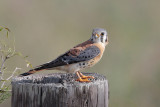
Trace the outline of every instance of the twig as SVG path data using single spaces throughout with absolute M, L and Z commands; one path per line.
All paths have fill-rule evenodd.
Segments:
M 4 66 L 4 64 L 7 59 L 7 57 L 5 57 L 2 62 L 0 70 L 0 74 L 2 74 L 2 70 Z
M 1 93 L 6 92 L 11 92 L 13 90 L 6 90 L 0 89 L 0 93 L 3 92 Z
M 14 71 L 13 71 L 11 76 L 6 79 L 7 80 L 3 82 L 1 86 L 2 89 L 4 85 L 6 81 L 7 81 L 13 77 L 16 71 L 21 69 L 22 68 L 18 68 L 16 67 Z
M 0 81 L 3 79 L 3 74 L 2 70 L 4 66 L 4 64 L 8 58 L 12 57 L 13 56 L 14 56 L 15 51 L 15 47 L 14 45 L 14 49 L 12 53 L 8 53 L 4 59 L 2 55 L 2 62 L 0 70 L 1 77 L 0 78 L 1 78 Z M 1 50 L 1 46 L 0 48 Z

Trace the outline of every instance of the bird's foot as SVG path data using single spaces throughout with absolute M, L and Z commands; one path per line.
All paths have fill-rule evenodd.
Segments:
M 80 71 L 79 73 L 82 79 L 86 79 L 90 78 L 94 79 L 94 77 L 92 76 L 87 76 L 83 75 Z
M 82 74 L 82 73 L 78 71 L 76 74 L 77 74 L 78 78 L 76 81 L 83 82 L 91 82 L 91 81 L 87 79 L 90 78 L 94 79 L 94 77 L 92 76 L 86 76 Z
M 85 79 L 81 78 L 80 78 L 75 81 L 84 82 L 92 82 L 86 78 Z
M 94 77 L 92 76 L 86 76 L 85 75 L 81 76 L 82 79 L 86 79 L 90 78 L 94 79 Z

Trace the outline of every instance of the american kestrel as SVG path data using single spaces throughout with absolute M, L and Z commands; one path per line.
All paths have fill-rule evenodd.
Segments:
M 91 81 L 87 79 L 90 78 L 95 78 L 92 76 L 87 76 L 83 75 L 80 71 L 86 68 L 92 67 L 94 65 L 100 60 L 104 52 L 105 48 L 105 47 L 108 43 L 108 39 L 107 32 L 105 29 L 100 28 L 97 28 L 93 29 L 92 35 L 90 39 L 74 47 L 68 51 L 61 55 L 57 58 L 54 60 L 41 65 L 36 67 L 25 73 L 21 74 L 21 76 L 26 76 L 42 70 L 60 70 L 65 71 L 69 73 L 76 73 L 78 77 L 77 81 L 84 82 L 89 82 Z

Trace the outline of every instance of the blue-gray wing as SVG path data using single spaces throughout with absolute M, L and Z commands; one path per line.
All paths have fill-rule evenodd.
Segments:
M 55 67 L 62 66 L 66 65 L 80 62 L 87 61 L 94 58 L 100 54 L 100 49 L 96 46 L 90 46 L 83 50 L 78 50 L 76 47 L 74 50 L 74 48 L 71 50 L 60 56 L 56 59 L 52 61 L 45 64 L 41 65 L 41 68 L 43 65 L 43 68 L 48 69 L 54 68 Z

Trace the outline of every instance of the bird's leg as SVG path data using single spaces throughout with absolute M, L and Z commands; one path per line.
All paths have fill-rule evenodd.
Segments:
M 81 75 L 79 71 L 77 72 L 76 73 L 78 77 L 79 78 L 75 81 L 84 82 L 89 82 L 91 81 L 87 79 L 89 78 L 81 78 L 81 76 L 79 75 Z
M 82 79 L 92 78 L 93 79 L 95 78 L 92 76 L 86 76 L 82 74 L 82 73 L 78 71 L 80 76 L 81 76 Z

